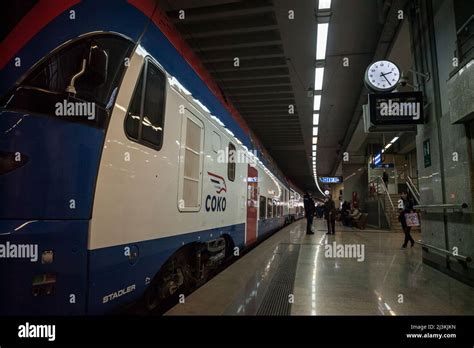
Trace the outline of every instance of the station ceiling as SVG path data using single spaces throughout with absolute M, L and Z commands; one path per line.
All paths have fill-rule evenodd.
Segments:
M 220 86 L 226 96 L 236 107 L 286 176 L 303 190 L 316 191 L 312 170 L 311 156 L 313 109 L 313 100 L 308 91 L 314 84 L 317 14 L 318 0 L 165 0 L 159 2 L 184 38 L 199 57 Z M 333 0 L 330 21 L 320 117 L 317 162 L 318 175 L 334 175 L 344 145 L 348 144 L 355 128 L 351 124 L 357 125 L 359 114 L 358 109 L 363 89 L 363 73 L 377 51 L 383 28 L 383 16 L 390 8 L 385 0 Z M 344 67 L 342 63 L 344 57 L 349 57 L 349 67 Z M 289 114 L 289 105 L 295 105 L 294 114 Z M 235 57 L 239 58 L 240 67 L 234 67 Z M 179 19 L 179 10 L 184 10 L 185 18 Z M 289 18 L 289 11 L 294 11 L 294 18 Z

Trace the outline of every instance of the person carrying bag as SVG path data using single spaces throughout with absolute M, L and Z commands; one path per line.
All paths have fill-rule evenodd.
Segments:
M 398 217 L 405 235 L 404 244 L 403 242 L 402 248 L 406 248 L 409 242 L 411 243 L 411 247 L 413 247 L 415 243 L 410 233 L 412 226 L 419 226 L 419 220 L 418 215 L 414 212 L 413 208 L 414 204 L 413 199 L 409 198 L 407 192 L 403 191 L 401 194 L 401 198 L 403 206 Z

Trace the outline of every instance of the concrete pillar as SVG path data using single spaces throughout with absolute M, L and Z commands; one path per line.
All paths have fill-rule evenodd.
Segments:
M 466 203 L 470 206 L 465 213 L 450 213 L 441 209 L 428 211 L 422 215 L 422 239 L 425 243 L 450 251 L 456 250 L 462 255 L 474 257 L 474 219 L 472 214 L 474 185 L 473 175 L 472 138 L 471 130 L 473 121 L 454 124 L 453 119 L 457 114 L 456 104 L 460 104 L 474 112 L 474 102 L 472 97 L 474 86 L 474 67 L 463 71 L 465 81 L 464 88 L 454 86 L 452 81 L 460 72 L 453 64 L 457 37 L 453 0 L 429 0 L 427 1 L 415 1 L 412 5 L 410 16 L 412 47 L 416 71 L 430 74 L 430 78 L 427 82 L 424 77 L 418 77 L 418 82 L 422 87 L 425 99 L 427 122 L 418 126 L 416 140 L 419 184 L 421 204 Z M 474 285 L 474 266 L 472 262 L 464 265 L 453 258 L 431 250 L 423 253 L 423 261 L 461 280 Z M 455 98 L 466 93 L 466 88 L 471 90 L 471 100 L 464 98 L 456 102 Z M 420 11 L 415 11 L 416 3 L 420 6 Z

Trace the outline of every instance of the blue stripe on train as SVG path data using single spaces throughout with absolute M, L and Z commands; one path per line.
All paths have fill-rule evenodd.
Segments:
M 143 295 L 147 287 L 147 279 L 151 280 L 166 260 L 175 252 L 184 245 L 194 242 L 211 240 L 221 235 L 226 234 L 232 237 L 235 246 L 243 250 L 245 241 L 245 223 L 216 228 L 157 239 L 138 242 L 92 250 L 89 253 L 89 295 L 88 314 L 100 314 L 119 309 L 125 304 L 135 301 Z M 284 217 L 280 217 L 259 221 L 259 240 L 267 235 L 276 231 L 284 225 Z M 126 254 L 126 250 L 133 250 L 138 252 L 138 258 L 132 263 Z M 121 289 L 123 294 L 112 299 L 114 293 L 120 294 Z M 127 288 L 135 289 L 127 293 Z M 104 304 L 104 297 L 108 298 Z
M 224 234 L 231 236 L 235 245 L 242 249 L 245 241 L 245 223 L 216 228 L 174 236 L 120 245 L 87 251 L 88 221 L 77 220 L 27 221 L 12 221 L 2 220 L 0 224 L 0 244 L 29 244 L 38 245 L 38 260 L 33 263 L 26 259 L 3 259 L 0 265 L 0 274 L 4 275 L 2 283 L 8 285 L 0 287 L 0 315 L 29 315 L 33 314 L 56 315 L 89 313 L 100 314 L 116 310 L 142 296 L 147 286 L 147 279 L 152 279 L 166 260 L 182 246 L 193 242 L 210 240 Z M 53 295 L 33 296 L 32 283 L 34 276 L 53 273 L 57 278 Z M 283 218 L 274 218 L 259 222 L 259 240 L 283 226 Z M 54 252 L 54 260 L 52 264 L 41 264 L 41 253 L 50 250 Z M 104 297 L 116 293 L 120 294 L 120 290 L 133 286 L 134 290 L 104 302 Z M 138 258 L 132 263 L 126 253 L 126 248 L 138 252 Z M 87 266 L 90 272 L 87 277 Z
M 132 302 L 142 296 L 147 286 L 147 279 L 152 279 L 166 260 L 175 252 L 184 245 L 194 242 L 211 240 L 223 234 L 231 235 L 235 245 L 243 249 L 245 236 L 245 223 L 244 223 L 162 238 L 97 249 L 89 251 L 89 296 L 88 314 L 99 314 L 109 312 L 120 308 L 125 304 Z M 129 292 L 110 300 L 104 303 L 104 297 L 134 285 L 135 290 Z M 127 248 L 138 251 L 138 258 L 132 263 L 126 255 Z

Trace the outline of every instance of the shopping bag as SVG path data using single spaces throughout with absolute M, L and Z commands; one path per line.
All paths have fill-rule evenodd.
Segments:
M 420 223 L 419 218 L 417 213 L 406 213 L 405 216 L 406 225 L 409 227 L 413 227 L 420 226 Z

